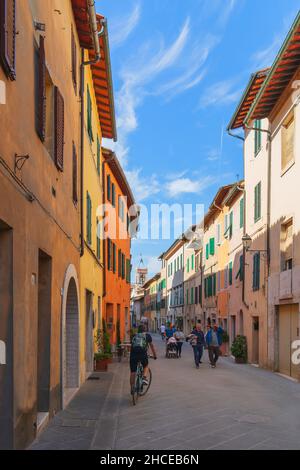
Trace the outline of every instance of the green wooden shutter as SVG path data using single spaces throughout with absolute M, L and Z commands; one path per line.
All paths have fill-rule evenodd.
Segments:
M 101 245 L 99 229 L 99 221 L 97 217 L 96 221 L 97 229 L 97 258 L 100 259 L 101 253 Z
M 116 204 L 115 189 L 115 185 L 113 182 L 111 185 L 111 193 L 112 205 L 114 208 Z
M 206 247 L 206 259 L 210 258 L 209 257 L 209 245 L 207 242 Z
M 92 203 L 88 192 L 87 191 L 86 208 L 86 223 L 87 221 L 86 231 L 87 241 L 90 246 L 92 243 Z
M 256 130 L 255 133 L 255 156 L 257 155 L 261 148 L 261 131 Z M 255 120 L 254 125 L 255 128 L 257 128 L 261 129 L 261 120 Z
M 229 264 L 229 285 L 232 285 L 233 277 L 233 264 L 231 261 Z
M 261 182 L 260 182 L 255 186 L 254 203 L 254 220 L 255 222 L 259 220 L 261 217 Z
M 233 238 L 232 237 L 233 231 L 233 211 L 231 211 L 229 215 L 229 239 Z
M 244 226 L 244 198 L 245 197 L 241 198 L 240 203 L 240 228 L 243 228 Z
M 97 172 L 99 176 L 100 174 L 100 155 L 101 151 L 100 142 L 98 135 L 97 136 Z
M 194 304 L 194 289 L 192 286 L 191 291 L 191 304 Z
M 209 246 L 209 251 L 210 255 L 214 255 L 215 253 L 215 239 L 213 236 L 211 239 L 210 237 Z
M 90 92 L 88 84 L 87 86 L 87 120 L 88 134 L 91 141 L 95 140 L 93 139 L 92 120 L 92 104 Z
M 189 273 L 190 264 L 189 263 L 189 257 L 187 260 L 187 273 Z
M 256 253 L 253 257 L 253 290 L 259 290 L 260 286 L 260 253 Z
M 194 270 L 194 253 L 191 257 L 191 269 Z
M 240 262 L 239 275 L 240 281 L 243 281 L 244 277 L 244 258 L 242 254 L 240 257 Z
M 201 306 L 202 304 L 202 285 L 199 285 L 199 302 Z

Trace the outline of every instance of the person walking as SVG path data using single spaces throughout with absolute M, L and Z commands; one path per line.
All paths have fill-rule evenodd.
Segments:
M 174 336 L 177 342 L 177 357 L 180 358 L 181 358 L 182 348 L 183 343 L 185 339 L 185 336 L 181 328 L 178 328 L 176 332 L 175 331 Z
M 196 323 L 196 327 L 192 332 L 192 333 L 186 338 L 190 340 L 190 344 L 191 344 L 193 348 L 195 365 L 198 370 L 199 368 L 199 364 L 203 363 L 202 362 L 201 359 L 203 354 L 203 350 L 205 345 L 205 338 L 200 323 Z
M 165 338 L 165 336 L 166 328 L 164 324 L 162 324 L 160 328 L 160 331 L 162 339 L 163 341 Z
M 205 340 L 208 347 L 208 351 L 210 363 L 213 369 L 216 367 L 216 364 L 220 355 L 220 347 L 222 344 L 222 337 L 224 330 L 214 322 L 213 322 L 212 326 L 208 329 Z

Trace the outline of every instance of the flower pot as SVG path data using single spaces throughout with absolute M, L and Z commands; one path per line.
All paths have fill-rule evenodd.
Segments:
M 246 362 L 247 361 L 243 358 L 239 357 L 235 357 L 235 362 L 238 364 L 245 364 Z
M 94 366 L 94 370 L 97 371 L 107 371 L 108 369 L 108 359 L 102 359 L 98 360 L 95 360 Z

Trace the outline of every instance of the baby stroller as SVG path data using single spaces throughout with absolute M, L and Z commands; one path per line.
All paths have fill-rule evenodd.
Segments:
M 169 358 L 176 358 L 178 357 L 177 352 L 177 346 L 176 339 L 172 337 L 167 341 L 166 348 L 166 357 Z

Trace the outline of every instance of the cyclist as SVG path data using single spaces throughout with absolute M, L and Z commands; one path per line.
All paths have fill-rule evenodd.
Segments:
M 147 375 L 148 371 L 148 359 L 147 350 L 149 346 L 150 346 L 154 359 L 157 359 L 156 352 L 153 344 L 151 335 L 145 331 L 145 325 L 140 325 L 137 333 L 133 336 L 131 345 L 130 362 L 130 371 L 131 369 L 130 381 L 131 391 L 133 390 L 135 383 L 135 378 L 138 364 L 140 361 L 144 369 L 143 372 L 143 384 L 148 385 Z

